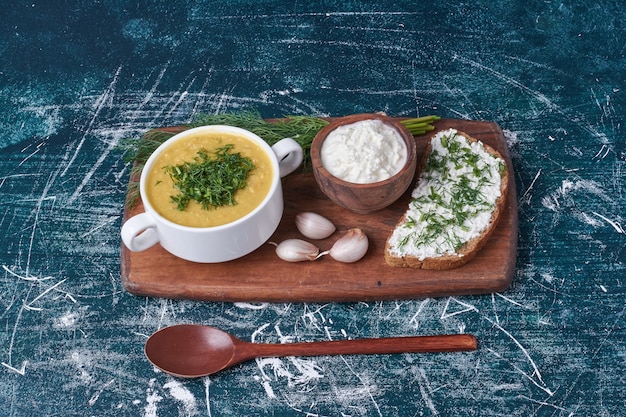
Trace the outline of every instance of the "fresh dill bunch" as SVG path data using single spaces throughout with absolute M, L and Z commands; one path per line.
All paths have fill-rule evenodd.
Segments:
M 201 113 L 195 116 L 190 124 L 182 126 L 181 130 L 196 127 L 210 125 L 225 125 L 237 127 L 253 132 L 267 142 L 270 146 L 287 137 L 294 139 L 303 149 L 305 158 L 304 162 L 305 168 L 309 160 L 309 154 L 311 143 L 318 132 L 330 122 L 320 117 L 301 115 L 286 116 L 281 119 L 265 120 L 255 108 L 237 112 L 216 114 L 209 114 Z M 149 157 L 159 145 L 176 134 L 177 132 L 155 129 L 149 131 L 140 138 L 129 138 L 122 141 L 119 146 L 125 153 L 125 160 L 129 162 L 135 162 L 141 165 L 146 162 Z M 423 134 L 427 131 L 434 129 L 432 122 L 441 119 L 437 116 L 422 116 L 424 117 L 406 119 L 401 121 L 415 136 Z
M 146 161 L 159 145 L 179 132 L 190 128 L 209 125 L 225 125 L 237 127 L 253 132 L 264 140 L 271 146 L 285 138 L 292 138 L 302 147 L 304 154 L 303 167 L 307 168 L 310 161 L 310 148 L 316 134 L 330 122 L 321 117 L 301 115 L 286 116 L 282 119 L 264 120 L 258 110 L 253 108 L 242 111 L 216 114 L 200 113 L 193 118 L 192 122 L 177 129 L 154 129 L 147 132 L 141 137 L 123 139 L 118 146 L 124 153 L 124 160 L 133 164 L 127 195 L 127 204 L 132 207 L 138 199 L 139 177 Z M 414 136 L 422 135 L 429 131 L 434 129 L 433 122 L 441 118 L 433 115 L 406 119 L 401 121 Z
M 126 199 L 126 206 L 133 207 L 139 199 L 140 195 L 139 188 L 139 179 L 142 171 L 147 160 L 156 149 L 160 145 L 168 139 L 175 135 L 175 133 L 156 129 L 146 132 L 142 137 L 136 138 L 127 138 L 122 140 L 118 146 L 118 149 L 122 150 L 125 162 L 133 164 L 131 170 L 129 183 L 127 188 Z
M 260 137 L 271 146 L 285 138 L 292 138 L 301 146 L 304 152 L 304 162 L 305 168 L 309 160 L 310 150 L 311 144 L 317 133 L 330 122 L 319 117 L 311 116 L 286 116 L 282 119 L 277 119 L 269 121 L 264 119 L 257 110 L 251 109 L 234 113 L 212 114 L 198 114 L 191 123 L 190 127 L 221 124 L 242 128 L 251 132 Z
M 154 151 L 164 142 L 175 135 L 177 133 L 156 129 L 146 132 L 142 137 L 126 138 L 121 141 L 118 147 L 120 149 L 124 152 L 124 160 L 130 163 L 134 162 L 143 165 Z

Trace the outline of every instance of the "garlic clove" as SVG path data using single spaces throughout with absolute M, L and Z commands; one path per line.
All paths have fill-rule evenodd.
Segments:
M 314 212 L 303 212 L 296 215 L 295 222 L 296 226 L 302 235 L 311 239 L 323 239 L 328 237 L 333 234 L 336 228 L 330 220 Z
M 300 239 L 288 239 L 275 246 L 278 257 L 286 261 L 291 262 L 312 261 L 318 258 L 319 250 L 315 245 Z
M 347 233 L 337 240 L 328 252 L 329 255 L 335 260 L 346 263 L 351 263 L 360 260 L 366 253 L 368 249 L 369 243 L 367 236 L 360 228 L 351 228 Z

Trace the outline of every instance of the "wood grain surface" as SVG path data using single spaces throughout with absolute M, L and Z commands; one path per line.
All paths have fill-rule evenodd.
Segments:
M 281 260 L 274 254 L 274 246 L 267 244 L 247 256 L 229 262 L 213 264 L 192 263 L 173 256 L 157 245 L 144 252 L 132 253 L 122 245 L 121 268 L 123 286 L 131 293 L 142 296 L 217 301 L 315 302 L 334 301 L 358 301 L 400 299 L 499 292 L 509 287 L 514 273 L 517 245 L 517 197 L 512 174 L 510 180 L 506 209 L 491 239 L 474 260 L 459 268 L 446 271 L 419 270 L 408 268 L 392 268 L 385 263 L 383 252 L 386 238 L 407 207 L 413 186 L 397 202 L 385 209 L 368 215 L 355 214 L 331 202 L 319 191 L 312 173 L 297 172 L 283 179 L 285 210 L 280 226 L 270 240 L 277 243 L 288 238 L 301 238 L 294 224 L 295 215 L 303 211 L 314 211 L 330 219 L 339 229 L 330 237 L 315 243 L 323 250 L 329 249 L 340 234 L 352 227 L 359 227 L 367 234 L 370 241 L 369 251 L 361 261 L 353 264 L 343 264 L 326 257 L 313 262 L 289 263 Z M 500 127 L 496 123 L 448 119 L 437 121 L 435 132 L 416 138 L 419 159 L 427 140 L 437 131 L 451 127 L 461 130 L 494 147 L 502 153 L 512 173 L 512 167 L 508 150 Z M 140 203 L 124 214 L 125 219 L 144 210 Z

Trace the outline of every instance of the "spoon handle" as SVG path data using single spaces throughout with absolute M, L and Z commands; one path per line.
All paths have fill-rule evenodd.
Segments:
M 370 338 L 350 340 L 326 341 L 274 344 L 251 343 L 247 344 L 252 357 L 307 356 L 354 354 L 385 354 L 408 353 L 465 351 L 477 349 L 477 340 L 473 335 L 465 334 L 450 335 L 416 336 L 380 338 Z

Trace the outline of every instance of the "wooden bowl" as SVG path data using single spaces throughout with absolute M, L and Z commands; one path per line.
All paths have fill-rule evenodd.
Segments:
M 397 120 L 384 115 L 366 113 L 368 114 L 357 114 L 335 119 L 319 131 L 312 143 L 310 152 L 315 179 L 322 192 L 335 203 L 355 213 L 366 214 L 385 208 L 397 200 L 407 189 L 412 183 L 415 174 L 416 164 L 416 148 L 414 136 Z M 405 165 L 393 177 L 377 182 L 362 184 L 345 181 L 331 174 L 323 165 L 321 159 L 321 148 L 328 135 L 335 129 L 340 126 L 373 119 L 377 119 L 396 129 L 406 144 L 407 150 L 407 159 Z

